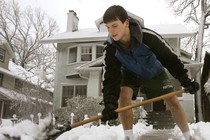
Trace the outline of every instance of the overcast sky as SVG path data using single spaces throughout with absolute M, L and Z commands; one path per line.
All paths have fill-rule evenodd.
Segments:
M 66 29 L 67 17 L 67 13 L 69 10 L 73 10 L 76 12 L 79 19 L 79 28 L 96 28 L 94 21 L 101 17 L 107 8 L 112 5 L 117 4 L 122 6 L 127 10 L 136 15 L 144 19 L 144 21 L 146 25 L 150 24 L 154 24 L 177 23 L 181 23 L 181 19 L 179 17 L 175 17 L 172 13 L 171 9 L 169 8 L 168 7 L 164 0 L 17 0 L 22 8 L 31 5 L 29 6 L 35 7 L 39 7 L 46 12 L 49 16 L 54 18 L 57 22 L 60 28 L 60 32 L 64 32 Z

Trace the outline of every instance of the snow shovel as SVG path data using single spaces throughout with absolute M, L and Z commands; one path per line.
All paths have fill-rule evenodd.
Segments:
M 186 92 L 186 88 L 184 91 L 184 89 L 182 90 L 174 91 L 164 95 L 156 97 L 151 99 L 145 100 L 141 102 L 139 102 L 132 104 L 131 105 L 116 109 L 115 111 L 119 113 L 130 109 L 144 105 L 150 103 L 162 100 L 173 96 L 179 94 Z M 88 119 L 77 122 L 70 125 L 70 124 L 62 130 L 58 132 L 57 133 L 50 136 L 50 140 L 54 140 L 63 133 L 72 129 L 73 128 L 89 123 L 100 119 L 104 116 L 102 115 L 95 115 L 97 116 L 93 116 Z

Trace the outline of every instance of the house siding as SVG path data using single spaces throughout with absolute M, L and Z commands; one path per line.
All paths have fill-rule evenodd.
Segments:
M 67 78 L 68 75 L 77 73 L 75 69 L 76 67 L 81 66 L 79 65 L 86 63 L 80 63 L 68 64 L 68 51 L 69 47 L 77 45 L 79 43 L 62 43 L 57 45 L 57 54 L 56 65 L 56 69 L 54 93 L 54 102 L 53 100 L 54 105 L 54 109 L 60 108 L 61 107 L 62 99 L 62 90 L 63 86 L 72 85 L 87 85 L 87 79 L 77 78 L 71 79 Z

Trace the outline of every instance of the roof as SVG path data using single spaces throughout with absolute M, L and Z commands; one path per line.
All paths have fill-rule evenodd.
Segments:
M 22 93 L 20 93 L 11 89 L 7 89 L 3 87 L 0 86 L 0 99 L 7 100 L 17 100 L 26 102 L 29 101 L 34 101 L 38 100 L 40 102 L 52 105 L 53 103 L 49 101 L 45 100 L 30 96 L 25 95 Z
M 190 31 L 185 25 L 181 24 L 162 24 L 158 25 L 149 25 L 145 27 L 152 29 L 153 30 L 164 37 L 165 37 L 169 38 L 178 36 L 181 37 L 186 37 L 191 36 L 195 34 L 195 32 Z
M 39 41 L 42 43 L 59 43 L 72 42 L 76 42 L 95 41 L 103 41 L 107 38 L 108 32 L 106 31 L 101 32 L 96 28 L 88 28 L 84 29 L 79 29 L 78 31 L 72 32 L 65 32 L 46 38 Z M 155 31 L 161 35 L 165 38 L 169 38 L 184 37 L 195 35 L 193 34 L 195 33 L 187 29 L 185 25 L 179 24 L 163 24 L 159 25 L 150 25 L 144 26 L 151 29 Z
M 3 87 L 0 86 L 0 96 L 1 98 L 0 99 L 7 100 L 16 100 L 27 101 L 27 97 L 23 94 L 17 92 L 13 90 L 7 89 Z
M 94 70 L 98 71 L 102 70 L 102 65 L 103 57 L 100 57 L 92 61 L 86 63 L 80 66 L 75 68 L 75 70 L 80 74 L 78 75 L 86 78 L 90 77 L 89 76 L 89 71 Z
M 108 32 L 100 32 L 95 28 L 90 28 L 88 29 L 81 29 L 77 31 L 73 32 L 66 32 L 58 34 L 54 36 L 52 36 L 48 38 L 43 39 L 39 42 L 44 43 L 58 43 L 73 42 L 77 42 L 94 41 L 104 41 L 108 34 Z
M 22 67 L 15 64 L 14 62 L 10 61 L 9 60 L 9 64 L 8 69 L 10 70 L 8 70 L 4 68 L 0 67 L 0 72 L 5 73 L 3 74 L 9 75 L 15 78 L 20 79 L 24 81 L 29 82 L 34 85 L 37 85 L 44 89 L 48 91 L 53 92 L 54 88 L 49 84 L 51 83 L 47 83 L 45 82 L 36 75 L 33 74 L 27 71 L 23 68 Z

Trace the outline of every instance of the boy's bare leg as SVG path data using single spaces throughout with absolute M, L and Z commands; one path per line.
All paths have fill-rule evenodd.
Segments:
M 125 136 L 125 140 L 132 140 L 134 139 L 133 132 L 133 114 L 132 109 L 128 110 L 127 110 L 120 113 L 120 119 L 124 130 Z M 127 87 L 121 87 L 121 91 L 119 101 L 119 107 L 123 107 L 127 106 L 131 104 L 132 94 L 133 96 L 133 90 L 131 88 Z
M 171 112 L 174 119 L 174 120 L 179 127 L 183 133 L 189 131 L 189 128 L 185 113 L 183 108 L 178 100 L 176 96 L 174 96 L 165 100 L 168 108 Z

